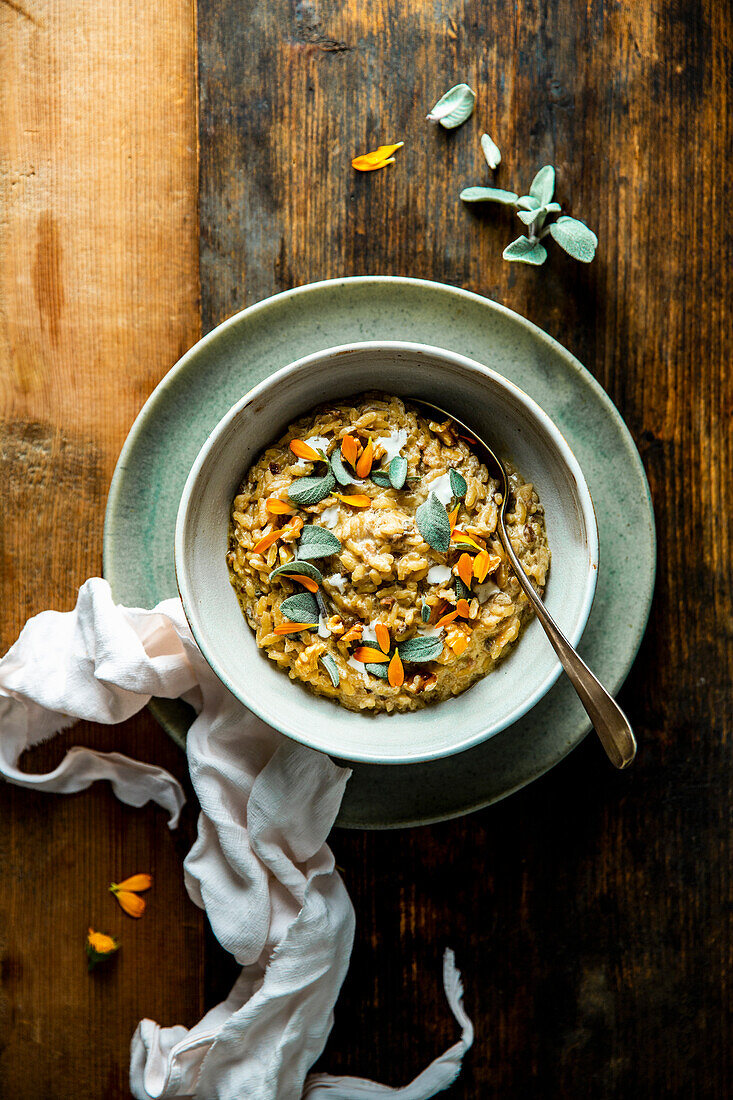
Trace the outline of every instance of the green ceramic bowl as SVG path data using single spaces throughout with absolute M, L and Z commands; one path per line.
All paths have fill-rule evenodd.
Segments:
M 574 645 L 578 643 L 590 613 L 597 577 L 598 535 L 592 502 L 582 471 L 562 434 L 533 400 L 501 375 L 462 355 L 414 343 L 391 341 L 360 343 L 320 351 L 283 368 L 256 386 L 223 417 L 206 441 L 194 463 L 181 497 L 175 536 L 176 573 L 183 606 L 197 642 L 208 663 L 233 694 L 271 726 L 316 749 L 349 760 L 384 764 L 411 763 L 449 756 L 479 744 L 528 713 L 556 681 L 562 669 L 538 622 L 531 622 L 511 654 L 493 672 L 461 695 L 415 712 L 396 715 L 355 714 L 291 681 L 258 649 L 230 585 L 225 558 L 231 502 L 247 468 L 288 424 L 318 403 L 375 389 L 407 397 L 413 394 L 446 408 L 475 428 L 501 456 L 514 462 L 525 478 L 535 484 L 545 508 L 548 536 L 553 558 L 546 594 L 548 609 Z

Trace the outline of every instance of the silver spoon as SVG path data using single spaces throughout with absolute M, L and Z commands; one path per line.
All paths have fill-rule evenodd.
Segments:
M 519 584 L 530 602 L 549 640 L 580 699 L 612 764 L 621 770 L 631 764 L 636 752 L 636 741 L 628 719 L 618 705 L 583 661 L 554 622 L 524 571 L 511 545 L 505 523 L 505 514 L 509 493 L 508 477 L 504 466 L 490 447 L 469 427 L 445 410 L 428 402 L 409 397 L 410 403 L 428 411 L 434 420 L 434 414 L 451 420 L 484 449 L 500 482 L 502 501 L 498 516 L 498 531 L 503 546 L 508 556 Z

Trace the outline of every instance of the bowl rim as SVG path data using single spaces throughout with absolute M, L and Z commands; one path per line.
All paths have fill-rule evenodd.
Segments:
M 581 467 L 565 437 L 551 418 L 524 390 L 492 368 L 458 352 L 414 341 L 390 340 L 370 340 L 337 345 L 305 355 L 274 372 L 247 392 L 224 414 L 203 443 L 188 474 L 177 510 L 174 543 L 174 569 L 183 611 L 194 639 L 207 664 L 222 683 L 243 705 L 263 721 L 292 739 L 313 749 L 341 759 L 362 763 L 393 765 L 425 762 L 455 755 L 482 743 L 512 725 L 530 711 L 556 682 L 563 670 L 557 657 L 550 671 L 532 693 L 496 725 L 465 738 L 458 745 L 422 751 L 408 756 L 383 756 L 373 751 L 349 750 L 347 755 L 324 743 L 303 734 L 302 729 L 276 717 L 244 688 L 234 684 L 208 649 L 204 630 L 199 626 L 194 608 L 193 591 L 185 564 L 186 520 L 201 471 L 219 438 L 246 407 L 289 376 L 302 371 L 326 358 L 368 351 L 405 351 L 418 354 L 428 354 L 484 375 L 509 392 L 538 420 L 561 454 L 563 461 L 573 475 L 584 520 L 589 560 L 583 600 L 576 625 L 568 640 L 576 649 L 587 624 L 596 590 L 599 559 L 599 543 L 597 517 L 591 495 Z M 345 717 L 352 712 L 340 707 Z M 401 715 L 389 715 L 392 721 Z

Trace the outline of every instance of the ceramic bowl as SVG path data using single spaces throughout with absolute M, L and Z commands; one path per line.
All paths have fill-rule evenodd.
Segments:
M 594 510 L 583 474 L 565 439 L 546 414 L 524 392 L 492 370 L 464 356 L 433 347 L 403 342 L 369 342 L 328 349 L 298 360 L 260 383 L 229 410 L 206 440 L 189 474 L 179 506 L 175 538 L 176 575 L 183 606 L 198 646 L 216 674 L 237 698 L 267 723 L 300 742 L 341 759 L 390 764 L 423 761 L 458 753 L 488 738 L 518 720 L 548 691 L 562 670 L 537 620 L 530 622 L 512 653 L 489 675 L 457 697 L 409 714 L 356 714 L 294 683 L 259 651 L 230 584 L 225 558 L 231 502 L 244 475 L 256 457 L 296 419 L 321 402 L 375 389 L 405 397 L 421 397 L 453 412 L 483 436 L 499 455 L 514 462 L 525 479 L 534 483 L 544 506 L 552 561 L 545 597 L 548 608 L 570 641 L 577 646 L 590 612 L 597 578 L 598 540 Z

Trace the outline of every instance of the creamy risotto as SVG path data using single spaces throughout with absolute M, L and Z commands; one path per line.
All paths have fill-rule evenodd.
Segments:
M 233 502 L 227 558 L 231 580 L 259 648 L 294 680 L 354 711 L 409 711 L 461 693 L 494 668 L 516 642 L 532 611 L 507 561 L 497 530 L 499 485 L 450 420 L 434 423 L 397 397 L 370 393 L 321 406 L 298 421 L 250 467 Z M 511 544 L 539 593 L 543 591 L 550 562 L 542 505 L 534 489 L 508 464 L 511 494 L 506 518 Z

